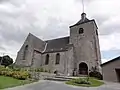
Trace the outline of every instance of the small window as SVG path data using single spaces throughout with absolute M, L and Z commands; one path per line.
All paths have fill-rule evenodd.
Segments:
M 58 52 L 56 55 L 56 64 L 59 64 L 60 62 L 60 54 Z
M 98 31 L 96 29 L 96 35 L 98 35 Z
M 28 45 L 26 45 L 24 49 L 23 58 L 23 60 L 26 60 L 27 55 L 28 51 Z
M 79 34 L 80 34 L 84 33 L 84 29 L 82 28 L 79 29 Z
M 49 63 L 49 54 L 46 55 L 45 65 L 48 65 Z

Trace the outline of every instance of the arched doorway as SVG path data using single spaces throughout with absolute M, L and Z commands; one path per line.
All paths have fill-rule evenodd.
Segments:
M 79 64 L 79 74 L 86 75 L 88 74 L 88 67 L 86 63 L 83 62 Z

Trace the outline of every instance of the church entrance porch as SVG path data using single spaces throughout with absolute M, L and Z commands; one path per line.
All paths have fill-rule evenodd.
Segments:
M 79 64 L 79 75 L 88 75 L 88 67 L 86 63 L 83 62 Z

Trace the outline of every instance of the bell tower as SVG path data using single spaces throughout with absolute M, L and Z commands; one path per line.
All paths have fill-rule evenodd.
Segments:
M 99 46 L 98 31 L 97 33 L 98 28 L 94 19 L 90 20 L 86 17 L 86 13 L 82 13 L 81 15 L 81 19 L 75 24 L 71 26 L 70 27 L 70 44 L 73 44 L 74 58 L 74 68 L 77 72 L 77 74 L 87 74 L 92 67 L 97 67 L 100 72 L 101 72 L 100 66 L 101 62 L 100 48 Z M 80 66 L 83 64 L 85 66 Z

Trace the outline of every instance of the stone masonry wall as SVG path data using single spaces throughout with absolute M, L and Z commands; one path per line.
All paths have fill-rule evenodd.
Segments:
M 86 23 L 76 26 L 70 28 L 70 44 L 71 42 L 74 46 L 74 61 L 75 61 L 74 65 L 76 66 L 75 69 L 76 67 L 78 72 L 79 68 L 79 64 L 82 62 L 85 62 L 88 66 L 89 70 L 90 68 L 91 70 L 92 66 L 98 66 L 97 63 L 98 58 L 96 54 L 98 54 L 96 51 L 96 49 L 99 51 L 100 51 L 100 48 L 98 47 L 96 48 L 96 43 L 100 44 L 99 43 L 99 41 L 96 41 L 94 37 L 97 37 L 95 29 L 96 30 L 97 30 L 97 26 L 96 28 L 95 25 L 93 21 L 91 22 Z M 84 29 L 84 33 L 83 34 L 79 34 L 79 28 L 83 28 Z

